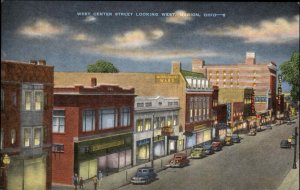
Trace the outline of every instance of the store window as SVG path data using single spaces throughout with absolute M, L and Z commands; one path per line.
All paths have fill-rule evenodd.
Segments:
M 124 127 L 129 126 L 130 126 L 130 108 L 122 108 L 121 111 L 121 126 L 126 126 Z
M 142 132 L 143 130 L 143 120 L 142 119 L 138 119 L 137 121 L 136 119 L 136 128 L 137 132 Z
M 179 125 L 178 124 L 178 115 L 173 115 L 173 126 Z
M 65 111 L 63 110 L 53 110 L 53 120 L 52 129 L 53 133 L 64 133 L 65 131 Z
M 172 126 L 172 116 L 167 116 L 167 126 Z
M 160 128 L 161 128 L 165 126 L 165 117 L 160 117 L 160 126 L 159 124 Z
M 100 121 L 101 121 L 100 123 L 101 127 L 99 128 L 103 129 L 107 129 L 116 127 L 117 123 L 117 114 L 115 109 L 102 109 L 100 112 Z
M 95 128 L 95 110 L 83 110 L 82 119 L 82 130 L 83 132 L 90 131 L 94 130 Z
M 154 120 L 154 129 L 158 128 L 159 126 L 159 117 L 155 117 Z
M 145 121 L 145 131 L 147 131 L 151 129 L 151 119 L 150 118 L 146 118 Z

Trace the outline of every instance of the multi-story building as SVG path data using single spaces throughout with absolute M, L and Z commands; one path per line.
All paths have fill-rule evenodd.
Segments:
M 178 117 L 179 121 L 179 128 L 182 128 L 186 138 L 184 142 L 184 148 L 187 144 L 186 140 L 195 138 L 193 141 L 189 140 L 191 146 L 196 143 L 196 133 L 199 133 L 198 142 L 202 142 L 203 139 L 209 139 L 211 136 L 212 118 L 211 120 L 212 108 L 212 95 L 213 91 L 206 77 L 200 73 L 186 71 L 181 69 L 181 63 L 176 61 L 172 63 L 172 68 L 170 73 L 95 73 L 73 72 L 55 72 L 55 84 L 60 85 L 69 85 L 72 83 L 81 83 L 85 85 L 89 84 L 90 77 L 95 77 L 99 81 L 104 83 L 117 84 L 121 86 L 133 86 L 137 95 L 140 96 L 152 96 L 175 97 L 179 97 L 179 104 L 180 108 Z M 191 135 L 195 135 L 192 137 L 187 137 Z M 204 131 L 206 131 L 204 136 Z
M 28 189 L 37 190 L 42 190 L 51 189 L 51 147 L 52 141 L 51 134 L 53 99 L 53 73 L 54 67 L 47 65 L 45 60 L 41 60 L 37 61 L 33 60 L 29 63 L 18 61 L 8 61 L 1 61 L 1 159 L 6 153 L 10 158 L 10 163 L 5 175 L 1 175 L 1 184 L 5 189 L 14 190 Z M 2 178 L 6 176 L 6 180 Z
M 247 52 L 245 62 L 241 64 L 225 64 L 221 65 L 211 64 L 205 64 L 205 60 L 193 60 L 192 65 L 192 71 L 197 72 L 204 73 L 208 78 L 211 84 L 214 85 L 219 86 L 219 88 L 253 88 L 255 95 L 255 110 L 259 113 L 265 113 L 271 111 L 274 116 L 276 105 L 276 90 L 277 68 L 276 64 L 274 62 L 260 63 L 256 63 L 256 58 L 255 53 L 251 52 Z
M 143 97 L 139 96 L 135 98 L 135 123 L 133 147 L 133 164 L 136 165 L 147 162 L 154 159 L 182 150 L 183 150 L 183 129 L 179 129 L 178 121 L 179 107 L 179 99 L 175 97 Z
M 53 183 L 62 184 L 72 184 L 72 176 L 76 173 L 85 180 L 91 178 L 97 174 L 100 169 L 104 175 L 108 175 L 126 168 L 132 166 L 132 152 L 134 109 L 134 100 L 135 96 L 133 88 L 122 88 L 116 85 L 106 84 L 97 85 L 97 78 L 90 78 L 90 85 L 79 85 L 81 84 L 63 86 L 55 84 L 54 91 L 53 127 L 52 174 Z

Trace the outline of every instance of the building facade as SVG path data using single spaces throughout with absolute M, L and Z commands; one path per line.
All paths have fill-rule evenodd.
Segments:
M 91 178 L 97 174 L 100 169 L 104 175 L 109 175 L 132 166 L 132 151 L 134 111 L 134 98 L 135 96 L 133 88 L 120 88 L 119 86 L 106 84 L 97 85 L 97 78 L 91 78 L 91 85 L 59 86 L 55 86 L 54 91 L 53 127 L 52 170 L 53 183 L 72 185 L 72 176 L 76 173 L 85 180 Z
M 192 68 L 194 72 L 198 72 L 203 73 L 207 76 L 211 84 L 217 86 L 221 89 L 222 88 L 253 88 L 255 95 L 255 110 L 259 113 L 265 113 L 271 111 L 274 115 L 276 106 L 276 89 L 277 71 L 277 67 L 274 62 L 262 63 L 256 63 L 256 57 L 255 53 L 251 52 L 247 52 L 245 62 L 241 64 L 225 64 L 221 65 L 209 64 L 205 64 L 205 61 L 201 60 L 193 60 L 192 64 L 193 64 Z
M 178 119 L 179 111 L 179 99 L 174 97 L 149 97 L 139 96 L 135 98 L 135 114 L 134 118 L 135 122 L 133 142 L 133 164 L 138 165 L 160 157 L 168 155 L 184 149 L 183 145 L 184 143 L 183 129 L 179 129 L 179 123 Z
M 29 63 L 18 61 L 1 61 L 1 160 L 5 153 L 10 157 L 10 163 L 5 175 L 1 175 L 1 184 L 6 189 L 20 190 L 24 189 L 41 190 L 51 189 L 51 149 L 52 139 L 51 134 L 53 99 L 53 73 L 54 67 L 47 65 L 45 60 L 33 60 Z M 6 180 L 2 178 L 6 176 Z

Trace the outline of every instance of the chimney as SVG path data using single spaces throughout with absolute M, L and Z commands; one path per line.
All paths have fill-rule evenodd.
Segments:
M 93 77 L 91 79 L 91 86 L 93 87 L 97 86 L 97 78 Z
M 46 64 L 46 60 L 41 60 L 43 59 L 37 61 L 39 62 L 36 64 L 41 65 L 45 66 Z
M 179 74 L 181 70 L 181 62 L 179 61 L 172 61 L 172 65 L 171 74 Z
M 30 64 L 37 65 L 37 60 L 30 60 Z
M 255 52 L 247 52 L 246 55 L 245 64 L 250 65 L 256 64 Z

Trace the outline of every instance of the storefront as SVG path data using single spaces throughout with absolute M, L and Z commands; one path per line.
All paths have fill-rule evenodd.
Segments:
M 178 152 L 177 151 L 177 146 L 178 136 L 168 136 L 167 139 L 168 144 L 167 142 L 168 150 L 168 155 L 174 153 Z
M 136 142 L 136 149 L 137 147 L 136 154 L 136 160 L 137 164 L 139 164 L 147 162 L 150 160 L 150 145 L 151 139 L 149 138 L 141 140 L 140 140 Z
M 167 155 L 165 153 L 165 136 L 157 136 L 155 137 L 154 138 L 154 159 Z
M 126 134 L 124 135 L 119 135 L 113 136 L 92 140 L 81 141 L 75 144 L 74 158 L 74 171 L 78 173 L 83 179 L 87 179 L 91 178 L 96 175 L 98 170 L 100 170 L 106 175 L 117 172 L 129 166 L 131 166 L 132 162 L 132 134 Z
M 196 145 L 196 133 L 190 133 L 192 134 L 188 134 L 186 137 L 186 148 L 190 148 Z
M 225 138 L 227 135 L 227 129 L 229 129 L 229 126 L 227 124 L 223 123 L 219 123 L 215 126 L 214 130 L 216 131 L 214 131 L 215 137 L 221 139 L 225 139 Z

